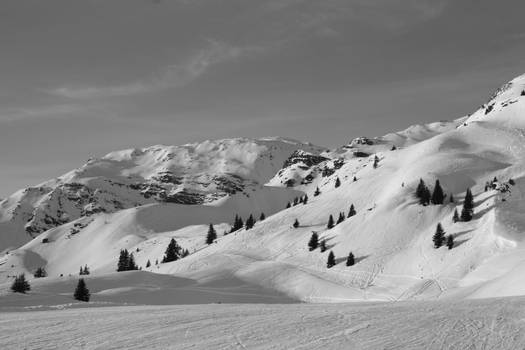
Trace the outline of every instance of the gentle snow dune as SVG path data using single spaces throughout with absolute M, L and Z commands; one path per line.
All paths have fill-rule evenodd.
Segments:
M 78 309 L 38 312 L 0 313 L 0 343 L 3 349 L 46 349 L 51 348 L 74 349 L 299 349 L 462 349 L 511 350 L 524 348 L 525 344 L 525 300 L 520 298 L 451 302 L 405 302 L 395 303 L 314 305 L 310 304 L 276 305 L 205 305 L 84 308 Z

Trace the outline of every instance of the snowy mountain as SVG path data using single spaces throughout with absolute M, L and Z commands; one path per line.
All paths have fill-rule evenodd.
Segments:
M 86 264 L 91 268 L 94 300 L 107 301 L 109 287 L 95 282 L 114 275 L 119 252 L 123 248 L 134 252 L 137 263 L 150 278 L 148 285 L 154 285 L 167 275 L 188 279 L 200 285 L 229 286 L 242 282 L 304 301 L 398 300 L 458 297 L 474 298 L 525 294 L 523 249 L 525 197 L 525 74 L 506 84 L 473 114 L 453 121 L 419 125 L 377 138 L 359 138 L 330 151 L 309 144 L 285 139 L 241 139 L 212 141 L 175 147 L 160 146 L 111 153 L 61 177 L 16 193 L 0 203 L 0 250 L 18 247 L 0 258 L 0 286 L 7 287 L 14 274 L 44 266 L 50 276 L 34 283 L 49 292 Z M 415 194 L 421 178 L 432 191 L 438 179 L 445 194 L 444 204 L 421 205 Z M 167 245 L 173 237 L 190 255 L 174 262 L 160 263 Z M 473 220 L 454 222 L 453 212 L 462 210 L 468 188 L 474 195 Z M 236 214 L 246 220 L 251 213 L 258 220 L 253 228 L 239 230 L 226 235 Z M 450 250 L 445 246 L 434 248 L 433 237 L 439 222 L 454 242 Z M 119 287 L 127 287 L 124 302 L 132 289 L 138 291 L 136 272 L 122 272 Z M 314 231 L 325 242 L 327 251 L 310 250 L 308 244 Z M 209 222 L 213 224 L 219 236 L 214 244 L 205 243 Z M 337 220 L 341 212 L 345 220 L 331 228 L 327 227 L 329 215 Z M 305 195 L 309 201 L 286 208 L 285 204 Z M 329 252 L 335 254 L 335 266 L 326 268 Z M 351 251 L 356 264 L 347 267 L 345 263 Z M 349 217 L 349 207 L 353 204 L 357 214 Z M 111 295 L 122 291 L 113 285 Z M 260 213 L 266 214 L 266 219 L 259 221 Z M 300 226 L 292 227 L 296 218 Z

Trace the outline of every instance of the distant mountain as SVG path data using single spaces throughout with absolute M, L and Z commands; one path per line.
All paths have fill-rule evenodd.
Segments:
M 274 290 L 303 301 L 401 300 L 446 297 L 483 297 L 525 294 L 524 261 L 525 216 L 525 75 L 506 84 L 473 114 L 455 120 L 415 126 L 377 138 L 359 138 L 331 151 L 306 143 L 279 138 L 252 140 L 246 139 L 221 140 L 181 146 L 159 146 L 111 153 L 57 179 L 18 192 L 0 203 L 0 250 L 17 248 L 0 258 L 0 289 L 3 277 L 5 287 L 13 274 L 45 266 L 49 274 L 46 283 L 52 284 L 60 279 L 59 275 L 76 274 L 80 265 L 89 265 L 93 275 L 104 276 L 115 271 L 119 251 L 124 248 L 134 252 L 137 263 L 145 271 L 188 278 L 203 283 L 234 278 Z M 445 195 L 443 204 L 421 205 L 415 194 L 421 179 L 432 192 L 438 179 Z M 160 263 L 167 245 L 173 237 L 190 255 L 174 262 Z M 467 188 L 474 194 L 473 220 L 454 222 L 453 211 L 461 213 Z M 439 222 L 454 242 L 449 249 L 445 246 L 435 249 L 433 237 Z M 252 229 L 228 233 L 237 214 L 245 221 L 251 213 L 257 221 Z M 216 229 L 219 238 L 211 246 L 204 243 L 210 222 Z M 308 244 L 314 231 L 327 248 L 310 250 Z M 329 215 L 345 220 L 327 229 Z M 335 266 L 326 268 L 329 252 L 335 254 Z M 350 251 L 354 257 L 354 266 L 345 266 Z M 357 214 L 349 217 L 349 208 L 353 204 Z M 306 205 L 298 199 L 308 196 Z M 267 218 L 259 221 L 262 212 Z M 299 227 L 292 227 L 297 218 Z

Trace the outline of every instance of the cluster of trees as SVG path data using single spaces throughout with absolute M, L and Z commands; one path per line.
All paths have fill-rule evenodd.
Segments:
M 473 197 L 472 193 L 470 189 L 467 189 L 466 194 L 464 201 L 463 206 L 460 217 L 461 221 L 467 222 L 472 220 L 474 211 L 474 204 Z M 453 219 L 457 219 L 457 211 L 455 211 Z
M 36 278 L 40 278 L 47 277 L 47 272 L 44 267 L 39 267 L 34 273 L 34 277 Z
M 165 253 L 161 262 L 164 263 L 175 261 L 188 255 L 189 255 L 189 251 L 180 247 L 174 238 L 172 238 L 166 249 Z M 151 264 L 148 259 L 148 261 L 145 267 L 149 267 Z
M 305 193 L 305 195 L 300 197 L 295 197 L 292 203 L 288 202 L 286 207 L 287 209 L 291 207 L 292 205 L 295 206 L 299 204 L 307 204 L 308 202 L 308 197 Z
M 133 253 L 129 253 L 127 249 L 124 249 L 120 251 L 120 253 L 117 267 L 117 271 L 119 272 L 123 271 L 138 270 L 138 266 L 136 265 Z
M 89 275 L 90 273 L 90 271 L 87 265 L 86 264 L 83 268 L 82 265 L 80 268 L 79 275 Z
M 354 204 L 351 204 L 348 214 L 347 213 L 346 217 L 344 212 L 340 212 L 337 221 L 334 221 L 334 217 L 330 213 L 327 224 L 327 229 L 331 229 L 336 225 L 341 223 L 347 218 L 349 218 L 357 214 L 356 213 L 356 212 Z
M 241 229 L 244 228 L 247 230 L 252 229 L 255 224 L 257 221 L 253 215 L 254 214 L 250 214 L 250 215 L 246 221 L 246 223 L 244 223 L 242 217 L 238 215 L 235 215 L 234 222 L 229 232 L 226 233 L 232 233 Z M 264 212 L 262 212 L 259 217 L 259 221 L 262 221 L 266 219 Z M 287 208 L 291 207 L 290 206 L 290 203 L 288 203 Z
M 11 286 L 11 290 L 16 293 L 22 293 L 24 294 L 31 289 L 30 286 L 29 282 L 28 282 L 25 277 L 25 273 L 24 275 L 23 273 L 17 276 L 16 276 Z
M 428 205 L 431 203 L 435 205 L 439 205 L 443 204 L 446 197 L 440 184 L 439 180 L 436 180 L 434 188 L 432 192 L 430 190 L 421 178 L 417 187 L 415 195 L 419 200 L 420 205 Z
M 445 236 L 446 233 L 443 228 L 441 224 L 442 223 L 438 223 L 437 227 L 432 239 L 434 244 L 435 249 L 442 247 L 444 245 L 446 245 L 450 251 L 454 246 L 454 237 L 451 235 Z
M 20 293 L 24 294 L 31 290 L 30 283 L 25 279 L 25 274 L 21 274 L 16 276 L 11 286 L 11 291 L 15 293 Z M 83 278 L 80 278 L 77 285 L 75 290 L 73 296 L 76 300 L 88 302 L 90 298 L 90 293 Z M 44 270 L 43 268 L 38 268 Z
M 319 240 L 319 236 L 318 236 L 317 232 L 313 232 L 308 244 L 309 251 L 313 251 L 319 247 L 321 252 L 325 252 L 327 249 L 325 240 Z M 333 251 L 330 251 L 327 260 L 327 268 L 330 268 L 336 265 L 336 260 Z M 352 252 L 350 252 L 346 260 L 346 266 L 352 266 L 355 264 L 355 260 L 354 256 Z

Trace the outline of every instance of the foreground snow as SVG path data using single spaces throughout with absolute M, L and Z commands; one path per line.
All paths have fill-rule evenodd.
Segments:
M 283 349 L 520 349 L 525 346 L 525 298 L 504 298 L 455 302 L 410 302 L 362 304 L 314 304 L 258 305 L 254 304 L 222 305 L 140 306 L 85 308 L 65 310 L 0 313 L 0 343 L 3 349 L 43 349 L 54 348 L 75 349 Z

